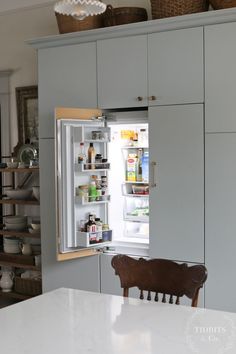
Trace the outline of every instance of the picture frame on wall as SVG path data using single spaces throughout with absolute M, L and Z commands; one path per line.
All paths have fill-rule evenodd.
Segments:
M 38 86 L 26 86 L 24 87 L 18 87 L 15 89 L 16 95 L 17 117 L 18 125 L 18 146 L 29 143 L 34 143 L 38 141 Z

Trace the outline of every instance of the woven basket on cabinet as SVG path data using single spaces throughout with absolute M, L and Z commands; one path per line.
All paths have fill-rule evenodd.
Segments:
M 236 0 L 210 0 L 210 4 L 212 5 L 213 9 L 221 9 L 233 7 L 236 7 Z
M 75 19 L 71 16 L 55 13 L 58 25 L 59 31 L 60 34 L 79 31 L 86 30 L 88 30 L 102 27 L 102 19 L 103 19 L 102 15 L 90 16 L 87 17 L 83 20 L 77 20 Z
M 37 280 L 24 278 L 18 277 L 16 276 L 15 278 L 14 291 L 17 293 L 32 296 L 36 296 L 42 294 L 42 284 L 41 280 Z
M 113 8 L 110 4 L 109 6 L 108 4 L 107 9 L 103 15 L 103 23 L 105 27 L 110 26 L 120 25 L 132 23 L 137 22 L 146 21 L 148 17 L 146 9 L 138 7 L 123 7 Z
M 207 11 L 209 6 L 209 1 L 207 0 L 150 0 L 151 2 L 152 14 L 152 18 L 154 19 L 158 19 L 162 18 L 182 15 L 200 12 Z

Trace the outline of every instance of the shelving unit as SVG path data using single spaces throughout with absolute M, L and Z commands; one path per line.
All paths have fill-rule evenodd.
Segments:
M 0 267 L 11 267 L 17 269 L 33 271 L 41 271 L 41 267 L 34 265 L 34 256 L 38 254 L 36 251 L 32 256 L 27 256 L 20 254 L 10 254 L 0 251 Z M 1 168 L 0 173 L 11 173 L 12 177 L 12 182 L 11 186 L 14 190 L 16 183 L 16 174 L 25 174 L 19 183 L 19 187 L 23 188 L 25 184 L 31 177 L 33 173 L 39 173 L 39 167 L 34 167 L 32 168 Z M 40 205 L 39 201 L 35 199 L 19 200 L 21 199 L 11 199 L 4 196 L 4 192 L 0 200 L 0 205 L 9 205 L 12 211 L 11 214 L 15 216 L 17 206 L 29 205 L 36 206 Z M 4 228 L 4 224 L 2 224 L 0 230 L 0 238 L 7 237 L 12 237 L 21 239 L 27 238 L 40 240 L 40 233 L 30 233 L 28 229 L 21 231 L 8 230 Z M 0 290 L 0 297 L 4 297 L 13 299 L 17 301 L 20 301 L 28 299 L 32 297 L 31 295 L 17 293 L 14 290 L 10 292 L 4 292 Z M 3 186 L 3 189 L 10 186 Z M 4 216 L 2 214 L 2 219 Z

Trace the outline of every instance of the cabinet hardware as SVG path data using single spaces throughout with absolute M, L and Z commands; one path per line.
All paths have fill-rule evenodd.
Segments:
M 156 96 L 152 96 L 154 95 L 150 96 L 149 97 L 149 101 L 156 101 L 157 100 Z
M 150 187 L 153 188 L 157 187 L 156 178 L 156 173 L 155 175 L 157 164 L 155 161 L 152 161 L 151 164 L 151 180 Z
M 139 96 L 138 95 L 137 100 L 141 102 L 142 100 L 143 102 L 143 97 L 141 96 Z

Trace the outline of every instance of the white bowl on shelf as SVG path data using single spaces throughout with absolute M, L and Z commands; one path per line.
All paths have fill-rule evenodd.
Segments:
M 27 225 L 27 222 L 15 223 L 9 223 L 5 222 L 5 226 L 7 230 L 12 231 L 21 231 L 25 229 L 26 229 Z
M 6 194 L 9 198 L 17 200 L 26 200 L 31 198 L 32 194 L 32 189 L 13 189 L 11 190 L 6 190 Z
M 41 228 L 41 224 L 36 222 L 32 223 L 31 222 L 31 226 L 33 230 L 39 232 Z
M 10 168 L 18 168 L 18 162 L 7 162 L 7 167 Z
M 27 223 L 27 216 L 16 215 L 14 216 L 8 216 L 4 218 L 5 222 L 9 224 Z
M 35 198 L 36 199 L 39 201 L 40 201 L 40 187 L 36 186 L 32 187 L 33 191 L 33 195 Z

